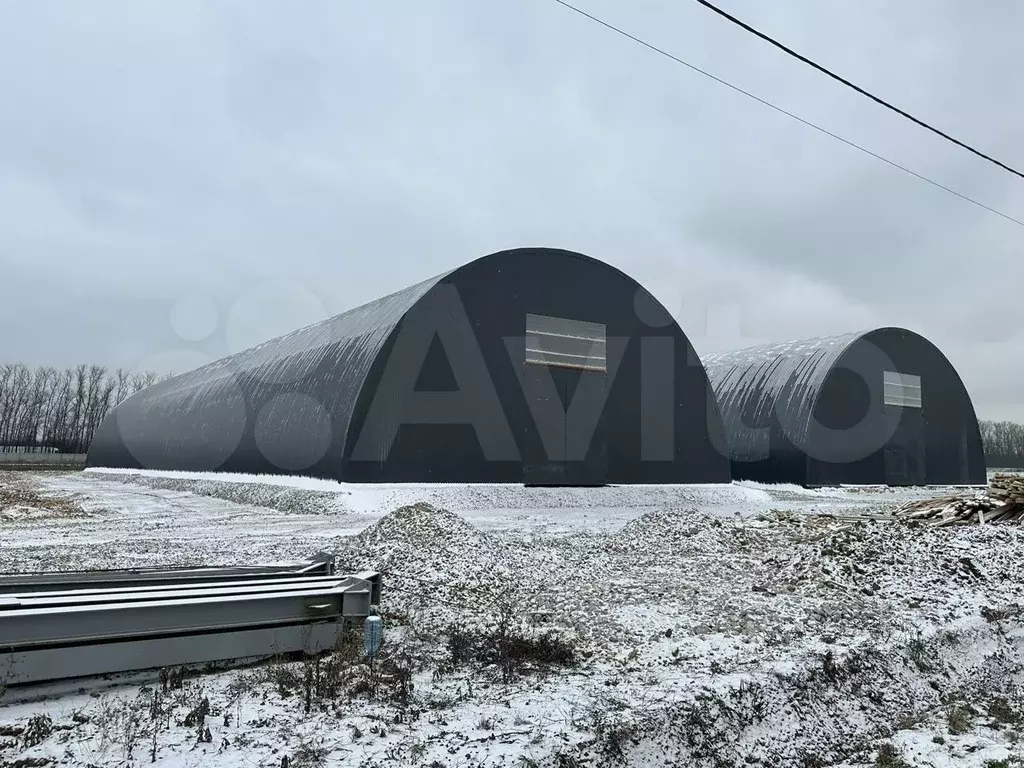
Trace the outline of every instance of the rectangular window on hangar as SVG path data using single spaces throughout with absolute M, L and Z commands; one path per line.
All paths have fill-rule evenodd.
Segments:
M 919 376 L 886 371 L 883 374 L 883 401 L 885 405 L 920 408 L 922 407 L 922 389 L 921 380 Z
M 603 372 L 607 372 L 606 339 L 606 326 L 601 324 L 533 314 L 526 314 L 526 349 L 525 362 L 529 364 Z

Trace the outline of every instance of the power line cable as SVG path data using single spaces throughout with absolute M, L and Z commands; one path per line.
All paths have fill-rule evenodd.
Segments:
M 703 69 L 684 60 L 679 57 L 597 17 L 573 5 L 565 0 L 553 0 L 558 4 L 597 24 L 626 38 L 724 86 L 807 126 L 935 187 L 1024 228 L 1024 221 L 1002 212 L 978 200 L 925 176 L 858 144 L 770 102 Z
M 697 2 L 731 22 L 813 68 L 916 124 L 999 167 L 1023 179 L 1024 173 L 950 135 L 887 101 L 871 93 L 843 77 L 810 59 L 716 6 L 706 0 L 697 0 Z

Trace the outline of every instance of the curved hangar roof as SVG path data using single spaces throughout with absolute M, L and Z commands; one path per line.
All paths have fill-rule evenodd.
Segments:
M 733 476 L 738 479 L 818 485 L 845 484 L 984 484 L 985 468 L 979 429 L 972 402 L 960 378 L 946 357 L 924 337 L 899 327 L 881 329 L 704 355 L 703 360 L 718 400 L 728 440 Z
M 307 475 L 349 481 L 525 482 L 531 484 L 561 484 L 729 482 L 730 472 L 722 424 L 708 379 L 688 339 L 661 304 L 626 274 L 600 261 L 569 251 L 533 248 L 495 253 L 345 313 L 145 389 L 120 404 L 101 425 L 89 450 L 89 466 Z

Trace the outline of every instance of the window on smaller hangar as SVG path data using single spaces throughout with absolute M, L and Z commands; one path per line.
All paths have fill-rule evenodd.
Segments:
M 607 372 L 606 341 L 606 328 L 604 324 L 579 321 L 539 315 L 526 314 L 526 344 L 525 363 L 530 364 L 603 372 Z
M 911 407 L 918 408 L 922 407 L 922 397 L 921 380 L 919 376 L 886 371 L 883 373 L 884 395 L 883 404 L 904 407 Z

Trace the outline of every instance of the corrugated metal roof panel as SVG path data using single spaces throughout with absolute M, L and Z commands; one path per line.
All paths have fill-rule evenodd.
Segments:
M 92 442 L 88 459 L 89 466 L 133 466 L 174 469 L 209 470 L 220 469 L 234 455 L 251 423 L 275 397 L 291 392 L 313 394 L 317 397 L 293 397 L 287 409 L 268 409 L 267 413 L 286 412 L 289 420 L 298 420 L 316 440 L 316 430 L 327 433 L 320 439 L 344 441 L 361 387 L 385 342 L 411 307 L 425 294 L 448 275 L 450 271 L 348 311 L 148 387 L 122 402 L 103 423 Z M 294 446 L 273 446 L 279 430 L 283 441 L 291 438 L 276 424 L 260 436 L 262 452 L 285 455 L 298 449 Z M 302 404 L 317 411 L 304 414 Z M 327 454 L 328 446 L 320 445 L 321 454 Z
M 773 410 L 777 423 L 798 448 L 806 440 L 815 403 L 829 372 L 849 346 L 866 334 L 863 330 L 854 333 L 779 343 L 704 355 L 702 360 L 719 403 L 732 458 L 741 462 L 768 458 L 770 437 L 766 428 L 773 423 Z

